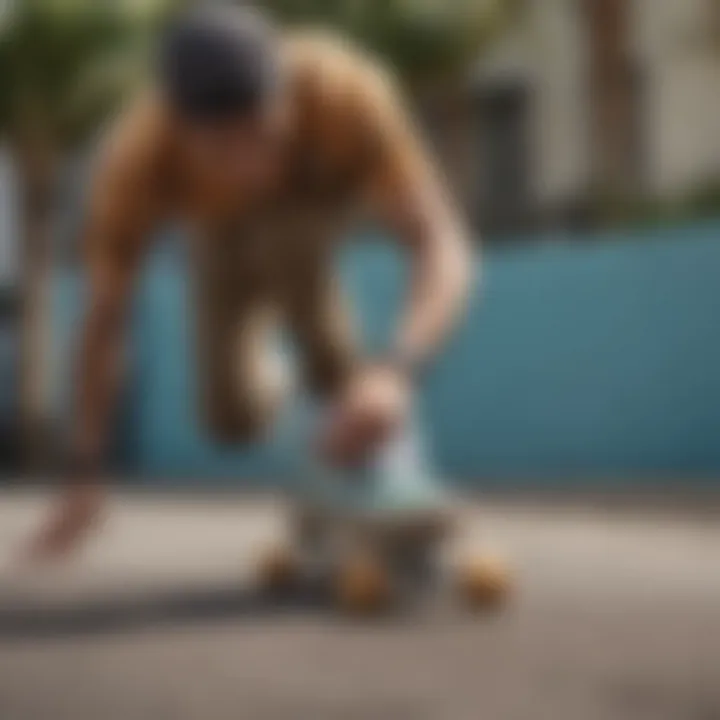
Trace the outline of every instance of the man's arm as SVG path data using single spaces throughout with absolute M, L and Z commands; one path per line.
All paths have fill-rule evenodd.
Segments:
M 372 116 L 379 138 L 378 159 L 371 182 L 371 198 L 372 208 L 386 228 L 408 252 L 411 264 L 411 280 L 409 296 L 397 330 L 393 352 L 401 361 L 413 366 L 424 365 L 439 348 L 465 308 L 473 270 L 473 260 L 467 230 L 445 184 L 420 138 L 415 126 L 403 109 L 396 92 L 389 86 L 373 100 Z
M 370 363 L 353 378 L 339 402 L 323 441 L 326 454 L 334 461 L 345 464 L 359 462 L 390 437 L 402 422 L 409 408 L 416 372 L 429 361 L 455 324 L 465 307 L 471 279 L 473 262 L 466 230 L 413 125 L 403 110 L 397 94 L 390 84 L 382 81 L 356 96 L 361 103 L 354 116 L 362 120 L 373 151 L 370 184 L 371 211 L 408 251 L 411 263 L 410 290 L 393 345 L 384 360 Z
M 92 525 L 101 509 L 104 492 L 100 476 L 120 383 L 124 349 L 124 333 L 132 290 L 154 216 L 152 188 L 148 187 L 142 161 L 122 140 L 113 139 L 94 179 L 88 220 L 84 234 L 83 256 L 87 288 L 87 302 L 76 358 L 73 417 L 68 446 L 68 464 L 61 493 L 50 516 L 30 545 L 29 554 L 33 559 L 51 559 L 72 550 Z

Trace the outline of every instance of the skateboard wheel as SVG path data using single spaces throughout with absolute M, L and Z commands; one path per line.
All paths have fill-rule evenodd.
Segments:
M 258 577 L 261 588 L 266 591 L 276 592 L 290 589 L 297 583 L 300 573 L 299 563 L 294 553 L 288 547 L 276 547 L 267 551 L 260 561 L 258 567 Z
M 459 571 L 458 588 L 461 599 L 470 607 L 477 610 L 486 610 L 499 608 L 507 599 L 511 590 L 511 576 L 509 568 L 501 559 L 493 557 L 476 557 L 462 566 Z
M 336 592 L 339 604 L 342 609 L 354 615 L 369 615 L 377 613 L 386 608 L 390 600 L 390 580 L 385 568 L 376 559 L 369 555 L 358 555 L 347 562 L 340 568 L 337 578 Z

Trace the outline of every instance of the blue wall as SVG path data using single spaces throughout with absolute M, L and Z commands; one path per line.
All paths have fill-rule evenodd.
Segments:
M 720 474 L 720 224 L 710 224 L 621 238 L 603 237 L 571 243 L 558 240 L 494 251 L 485 258 L 483 275 L 465 323 L 431 377 L 423 401 L 425 420 L 432 431 L 434 455 L 445 472 L 458 478 L 545 483 L 570 478 L 705 477 Z M 195 421 L 190 316 L 179 256 L 164 253 L 152 261 L 140 293 L 132 384 L 123 427 L 123 453 L 143 474 L 168 477 L 262 477 L 277 472 L 278 454 L 271 445 L 248 453 L 221 451 L 205 440 Z M 391 327 L 404 283 L 402 261 L 389 247 L 371 244 L 354 246 L 341 261 L 371 344 L 381 344 Z M 59 286 L 60 326 L 72 325 L 75 281 L 66 277 Z

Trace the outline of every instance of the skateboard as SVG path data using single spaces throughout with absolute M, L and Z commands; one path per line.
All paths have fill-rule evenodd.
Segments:
M 458 503 L 451 501 L 420 445 L 418 428 L 410 426 L 363 467 L 346 470 L 328 467 L 315 458 L 305 456 L 288 491 L 288 540 L 264 553 L 258 564 L 258 580 L 262 592 L 285 595 L 311 588 L 325 595 L 336 607 L 355 614 L 372 614 L 399 607 L 422 604 L 445 588 L 453 588 L 455 596 L 471 607 L 487 609 L 501 606 L 510 591 L 510 575 L 501 560 L 475 554 L 448 564 L 445 551 L 459 531 Z
M 511 574 L 501 559 L 477 553 L 449 562 L 445 550 L 457 531 L 457 515 L 449 508 L 436 508 L 404 514 L 397 512 L 371 515 L 325 508 L 291 505 L 289 512 L 289 536 L 285 542 L 268 550 L 258 562 L 258 582 L 262 593 L 268 596 L 289 598 L 294 594 L 316 594 L 340 611 L 357 616 L 379 615 L 396 610 L 423 607 L 442 597 L 449 597 L 465 608 L 476 611 L 499 610 L 505 603 L 511 591 Z

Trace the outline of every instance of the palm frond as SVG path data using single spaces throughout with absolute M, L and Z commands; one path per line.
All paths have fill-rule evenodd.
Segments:
M 136 0 L 116 0 L 112 3 L 102 3 L 95 0 L 22 0 L 10 21 L 0 28 L 0 130 L 22 130 L 28 123 L 56 144 L 65 143 L 79 125 L 79 116 L 106 106 L 108 98 L 127 84 L 119 82 L 121 65 L 125 64 L 127 80 L 139 74 L 130 67 L 137 67 L 150 31 L 167 0 L 140 3 Z M 103 75 L 107 82 L 103 85 L 99 78 Z

